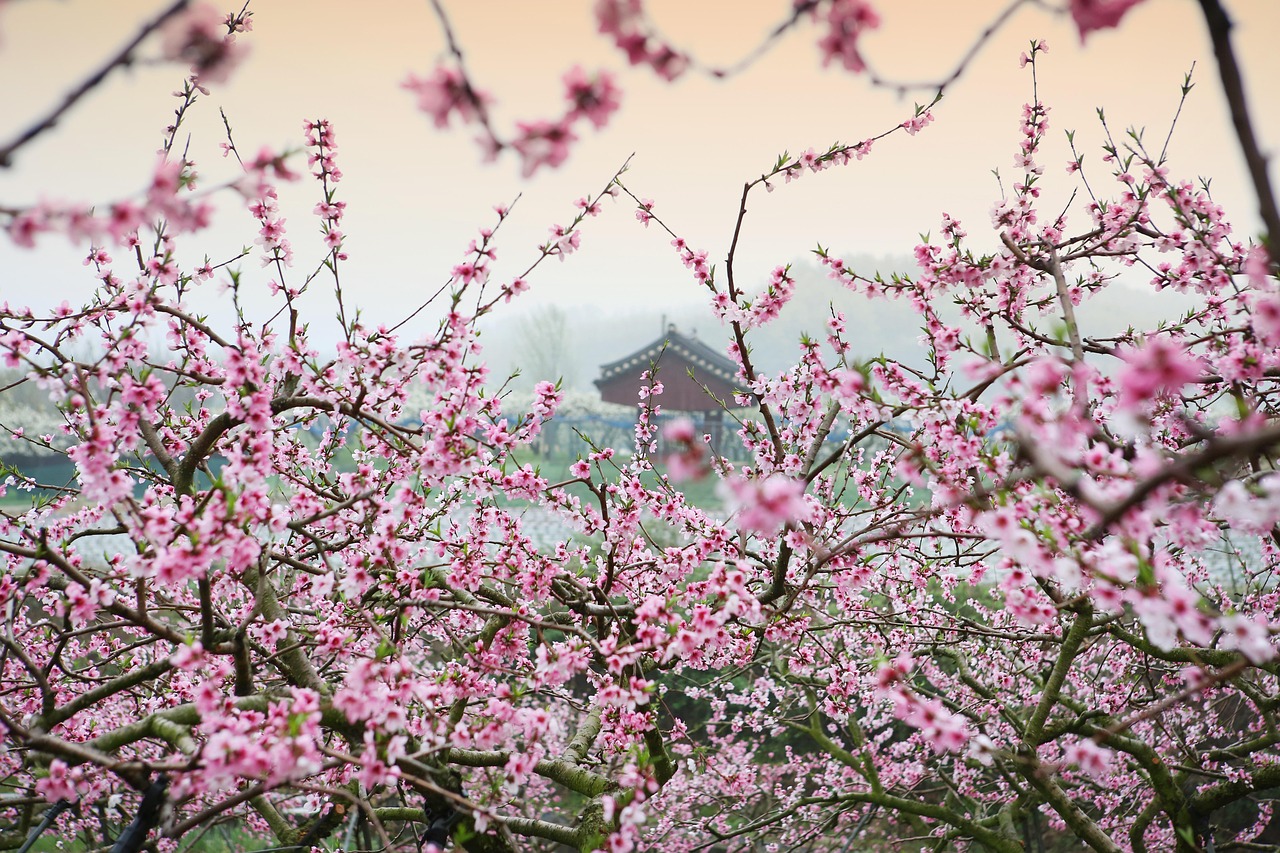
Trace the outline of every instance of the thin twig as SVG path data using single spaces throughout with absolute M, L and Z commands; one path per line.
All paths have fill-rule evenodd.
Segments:
M 115 68 L 132 64 L 134 52 L 148 36 L 188 5 L 189 0 L 178 0 L 144 26 L 130 42 L 100 68 L 64 97 L 63 101 L 52 112 L 20 134 L 13 142 L 0 149 L 0 169 L 12 166 L 14 152 L 54 127 L 62 117 L 82 99 L 103 82 Z

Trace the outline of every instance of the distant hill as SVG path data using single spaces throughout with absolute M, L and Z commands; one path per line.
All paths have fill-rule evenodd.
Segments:
M 551 375 L 532 375 L 530 365 L 539 362 L 520 350 L 530 339 L 530 319 L 552 307 L 544 304 L 515 305 L 484 327 L 482 338 L 495 375 L 503 375 L 520 366 L 526 373 L 516 385 L 531 386 L 534 381 L 564 375 L 567 387 L 590 392 L 600 366 L 640 348 L 662 335 L 668 322 L 723 352 L 729 341 L 728 331 L 703 302 L 693 300 L 659 307 L 646 304 L 639 293 L 632 300 L 606 305 L 586 302 L 553 306 L 560 316 L 556 323 L 542 323 L 567 340 L 548 343 L 562 369 L 542 369 Z M 832 305 L 845 314 L 855 354 L 862 359 L 883 354 L 916 365 L 923 364 L 920 319 L 908 302 L 900 299 L 868 299 L 833 281 L 816 261 L 806 258 L 793 263 L 791 271 L 797 282 L 796 295 L 775 321 L 751 337 L 756 363 L 770 372 L 795 362 L 802 334 L 823 338 Z M 1168 292 L 1156 294 L 1144 283 L 1117 282 L 1080 306 L 1076 312 L 1087 335 L 1116 335 L 1128 326 L 1153 327 L 1163 320 L 1173 320 L 1197 303 L 1194 297 Z M 847 265 L 864 275 L 916 274 L 914 259 L 904 255 L 879 257 L 857 255 L 846 257 Z M 941 308 L 947 322 L 959 322 L 959 312 L 949 305 Z M 1051 328 L 1053 320 L 1046 317 L 1040 328 Z

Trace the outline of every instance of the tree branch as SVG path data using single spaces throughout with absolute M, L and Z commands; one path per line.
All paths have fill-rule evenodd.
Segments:
M 1261 217 L 1274 264 L 1277 242 L 1280 238 L 1280 215 L 1268 172 L 1268 157 L 1262 153 L 1257 141 L 1250 116 L 1243 80 L 1230 40 L 1232 22 L 1218 0 L 1199 0 L 1208 28 L 1217 61 L 1224 94 L 1229 106 L 1233 125 L 1256 193 Z
M 65 96 L 62 102 L 52 112 L 20 134 L 16 139 L 0 150 L 0 169 L 12 166 L 14 153 L 38 136 L 53 128 L 66 113 L 95 88 L 100 85 L 115 68 L 131 64 L 134 52 L 149 35 L 188 5 L 189 0 L 178 0 L 144 26 L 128 44 L 98 70 Z

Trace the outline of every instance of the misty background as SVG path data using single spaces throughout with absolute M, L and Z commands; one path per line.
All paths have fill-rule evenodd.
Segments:
M 663 337 L 668 323 L 725 354 L 730 340 L 729 328 L 712 314 L 702 289 L 689 280 L 690 299 L 656 304 L 610 300 L 518 300 L 483 321 L 481 338 L 494 380 L 520 371 L 511 387 L 525 391 L 538 381 L 562 379 L 565 390 L 590 395 L 602 365 L 621 358 Z M 826 322 L 833 309 L 845 314 L 854 356 L 862 361 L 882 355 L 918 368 L 926 363 L 920 318 L 906 299 L 863 297 L 831 279 L 815 259 L 800 258 L 791 264 L 791 274 L 796 280 L 795 295 L 775 321 L 748 334 L 756 367 L 772 374 L 796 362 L 801 352 L 800 342 L 804 334 L 821 341 L 827 334 Z M 1157 293 L 1138 276 L 1123 277 L 1084 300 L 1076 312 L 1084 334 L 1095 337 L 1119 334 L 1129 327 L 1155 328 L 1161 321 L 1173 321 L 1197 304 L 1196 296 L 1165 291 Z M 865 276 L 917 275 L 918 271 L 910 255 L 846 255 L 846 265 Z M 944 300 L 940 309 L 945 321 L 963 326 L 958 311 Z M 1040 327 L 1050 328 L 1050 317 Z

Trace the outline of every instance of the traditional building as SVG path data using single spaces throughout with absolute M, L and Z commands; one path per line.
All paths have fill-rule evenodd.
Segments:
M 700 423 L 702 432 L 711 434 L 713 447 L 720 450 L 724 408 L 738 408 L 733 397 L 742 390 L 735 380 L 737 367 L 733 361 L 693 336 L 680 333 L 674 324 L 669 324 L 664 335 L 633 353 L 602 366 L 600 378 L 594 382 L 605 402 L 637 407 L 641 403 L 640 388 L 647 383 L 642 377 L 645 371 L 652 371 L 665 390 L 656 401 L 666 413 L 677 412 L 686 413 Z

